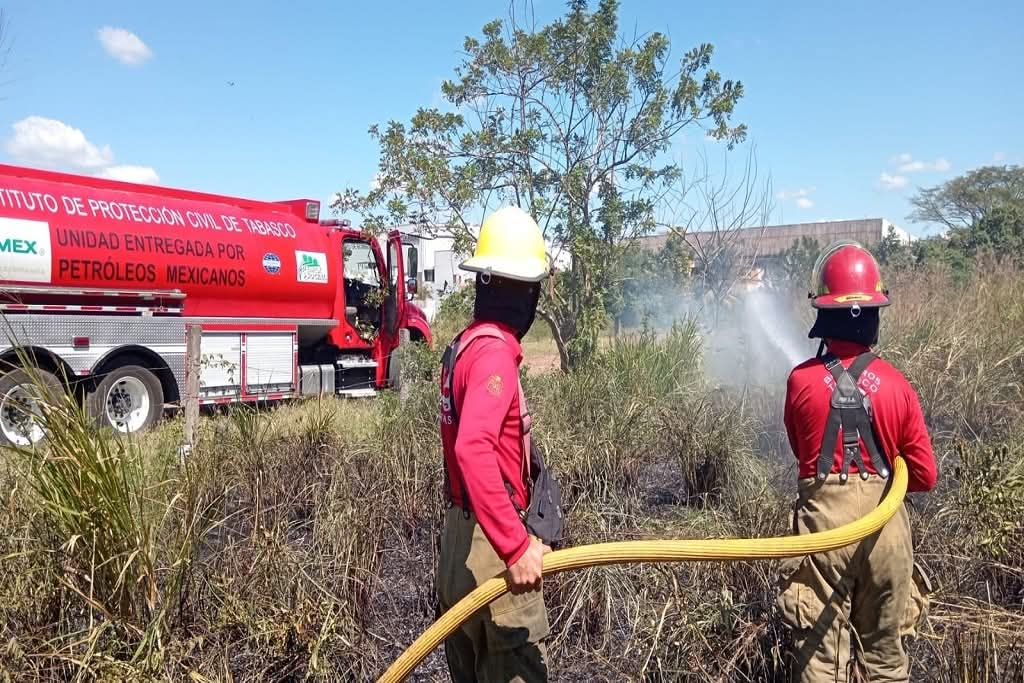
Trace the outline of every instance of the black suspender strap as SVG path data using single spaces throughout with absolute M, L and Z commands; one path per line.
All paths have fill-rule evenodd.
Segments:
M 442 357 L 442 362 L 445 372 L 445 385 L 446 392 L 451 400 L 450 410 L 453 420 L 457 422 L 456 408 L 454 400 L 454 367 L 460 343 L 460 337 L 455 337 L 445 351 Z
M 870 410 L 870 400 L 865 400 L 862 405 L 865 409 L 857 411 L 857 429 L 867 451 L 874 469 L 883 479 L 887 479 L 890 473 L 888 460 L 882 453 Z M 866 351 L 855 359 L 848 371 L 855 383 L 859 382 L 859 378 L 869 364 L 878 357 L 872 353 Z
M 840 476 L 841 481 L 847 481 L 851 463 L 856 465 L 862 479 L 867 479 L 869 475 L 864 466 L 861 455 L 858 425 L 859 424 L 858 415 L 859 411 L 855 408 L 845 408 L 840 410 L 842 429 L 843 453 L 843 464 Z
M 831 403 L 817 465 L 817 478 L 822 482 L 831 471 L 834 463 L 834 456 L 835 446 L 841 424 L 841 414 L 835 407 L 836 396 L 839 392 L 838 385 L 838 380 L 835 381 L 837 385 L 833 392 Z M 840 360 L 832 352 L 820 357 L 823 362 L 835 379 L 837 375 L 837 368 L 841 376 L 842 368 Z
M 830 352 L 820 357 L 835 381 L 835 386 L 831 396 L 830 407 L 817 464 L 817 478 L 823 482 L 831 471 L 834 463 L 834 451 L 841 428 L 843 442 L 843 466 L 839 480 L 846 482 L 851 462 L 855 463 L 862 479 L 867 479 L 869 475 L 861 458 L 860 439 L 864 442 L 874 468 L 883 479 L 889 476 L 888 463 L 879 449 L 869 408 L 870 403 L 858 388 L 859 377 L 876 356 L 868 351 L 855 359 L 848 370 L 844 369 L 838 357 Z
M 456 336 L 444 353 L 442 359 L 442 364 L 444 372 L 445 389 L 449 402 L 449 409 L 454 424 L 458 425 L 458 420 L 453 388 L 454 384 L 454 369 L 460 343 L 460 336 Z M 468 494 L 460 472 L 457 467 L 455 471 L 461 491 L 461 505 L 464 517 L 469 518 Z M 453 503 L 448 487 L 449 483 L 449 475 L 447 458 L 442 457 L 445 479 L 445 493 L 448 503 Z

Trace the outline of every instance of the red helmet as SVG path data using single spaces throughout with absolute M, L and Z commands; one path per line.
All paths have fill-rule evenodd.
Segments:
M 879 265 L 871 253 L 855 241 L 844 240 L 829 245 L 818 258 L 813 270 L 809 295 L 814 308 L 824 308 L 881 307 L 889 305 L 888 291 L 883 285 Z

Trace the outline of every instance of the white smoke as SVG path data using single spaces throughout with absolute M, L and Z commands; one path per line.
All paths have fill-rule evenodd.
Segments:
M 813 355 L 818 343 L 807 338 L 810 320 L 801 318 L 793 294 L 763 285 L 753 287 L 735 286 L 724 304 L 716 304 L 709 299 L 703 300 L 683 291 L 644 292 L 653 300 L 660 302 L 656 310 L 646 310 L 645 323 L 659 332 L 666 330 L 675 322 L 684 319 L 694 320 L 702 330 L 706 371 L 712 381 L 719 385 L 733 387 L 758 386 L 783 386 L 791 369 Z
M 706 331 L 707 369 L 713 380 L 727 386 L 769 385 L 783 385 L 790 370 L 813 354 L 814 343 L 806 337 L 807 327 L 796 314 L 790 300 L 784 293 L 764 288 L 737 291 L 732 306 L 720 312 L 713 321 L 705 320 L 703 327 Z
M 769 290 L 760 288 L 746 291 L 742 297 L 745 318 L 749 321 L 748 332 L 771 345 L 792 367 L 806 359 L 807 340 L 799 337 L 798 327 L 799 321 L 794 318 L 793 313 L 777 295 L 773 296 Z

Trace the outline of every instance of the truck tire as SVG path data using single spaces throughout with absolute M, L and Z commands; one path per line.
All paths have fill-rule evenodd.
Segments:
M 161 382 L 152 372 L 138 365 L 123 365 L 112 370 L 105 374 L 94 390 L 86 396 L 86 408 L 90 416 L 98 422 L 101 427 L 107 427 L 124 434 L 134 433 L 148 429 L 158 421 L 163 411 L 164 397 Z
M 404 358 L 405 352 L 409 350 L 411 342 L 411 334 L 408 329 L 404 328 L 399 330 L 399 341 L 398 345 L 390 354 L 388 366 L 388 378 L 390 387 L 398 393 L 403 404 L 408 396 L 408 390 L 404 369 Z
M 39 444 L 45 440 L 45 425 L 43 420 L 33 419 L 32 414 L 38 414 L 39 408 L 34 404 L 38 399 L 65 391 L 63 385 L 53 373 L 40 369 L 34 369 L 30 372 L 20 369 L 15 369 L 0 376 L 0 444 L 5 446 L 28 447 Z

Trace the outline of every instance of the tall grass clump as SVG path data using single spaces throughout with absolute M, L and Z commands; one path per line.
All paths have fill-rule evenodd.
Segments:
M 772 487 L 768 466 L 753 451 L 751 403 L 740 393 L 723 392 L 704 375 L 700 329 L 690 321 L 682 321 L 661 334 L 646 331 L 616 338 L 587 366 L 570 374 L 533 377 L 526 387 L 535 407 L 535 433 L 562 481 L 567 511 L 567 533 L 570 544 L 649 538 L 696 538 L 777 533 L 785 522 L 780 498 Z M 672 680 L 673 658 L 689 662 L 715 659 L 721 642 L 743 643 L 737 658 L 756 657 L 768 619 L 770 581 L 762 569 L 750 572 L 748 567 L 697 564 L 674 567 L 625 567 L 597 568 L 551 579 L 549 605 L 557 633 L 552 645 L 558 657 L 603 671 L 613 680 L 638 675 L 651 680 Z M 707 633 L 702 644 L 678 645 L 683 634 L 692 635 L 698 623 L 718 630 L 713 638 Z M 567 669 L 558 673 L 574 678 Z
M 536 439 L 548 451 L 552 465 L 559 469 L 572 504 L 589 501 L 624 512 L 631 512 L 645 463 L 666 460 L 666 453 L 653 452 L 659 409 L 669 410 L 700 390 L 699 339 L 692 325 L 674 327 L 661 342 L 652 332 L 618 340 L 609 349 L 599 352 L 591 364 L 568 375 L 546 375 L 528 382 L 526 389 L 535 411 Z M 673 353 L 664 353 L 669 346 Z
M 75 564 L 74 580 L 69 576 L 68 587 L 79 593 L 98 609 L 125 618 L 144 617 L 155 606 L 156 578 L 154 568 L 155 538 L 152 499 L 144 463 L 136 446 L 98 433 L 89 423 L 89 419 L 75 403 L 62 397 L 47 400 L 44 423 L 50 441 L 45 449 L 17 448 L 29 468 L 28 480 L 46 516 L 50 533 L 61 540 L 62 553 Z
M 148 455 L 140 442 L 99 428 L 73 396 L 24 363 L 24 373 L 30 381 L 34 402 L 24 410 L 48 436 L 42 447 L 11 446 L 7 454 L 8 474 L 15 487 L 28 489 L 9 503 L 18 507 L 28 538 L 20 560 L 35 556 L 35 580 L 50 583 L 45 602 L 19 603 L 57 618 L 56 629 L 43 652 L 27 670 L 74 673 L 94 672 L 112 652 L 144 668 L 153 664 L 152 655 L 167 631 L 169 617 L 189 569 L 188 555 L 193 529 L 177 523 L 194 515 L 197 503 L 187 482 L 178 477 L 168 450 Z M 27 626 L 35 621 L 32 614 L 22 613 L 18 620 Z M 12 636 L 32 641 L 31 628 Z M 153 445 L 162 439 L 158 434 L 146 439 Z M 9 554 L 4 562 L 20 559 Z

